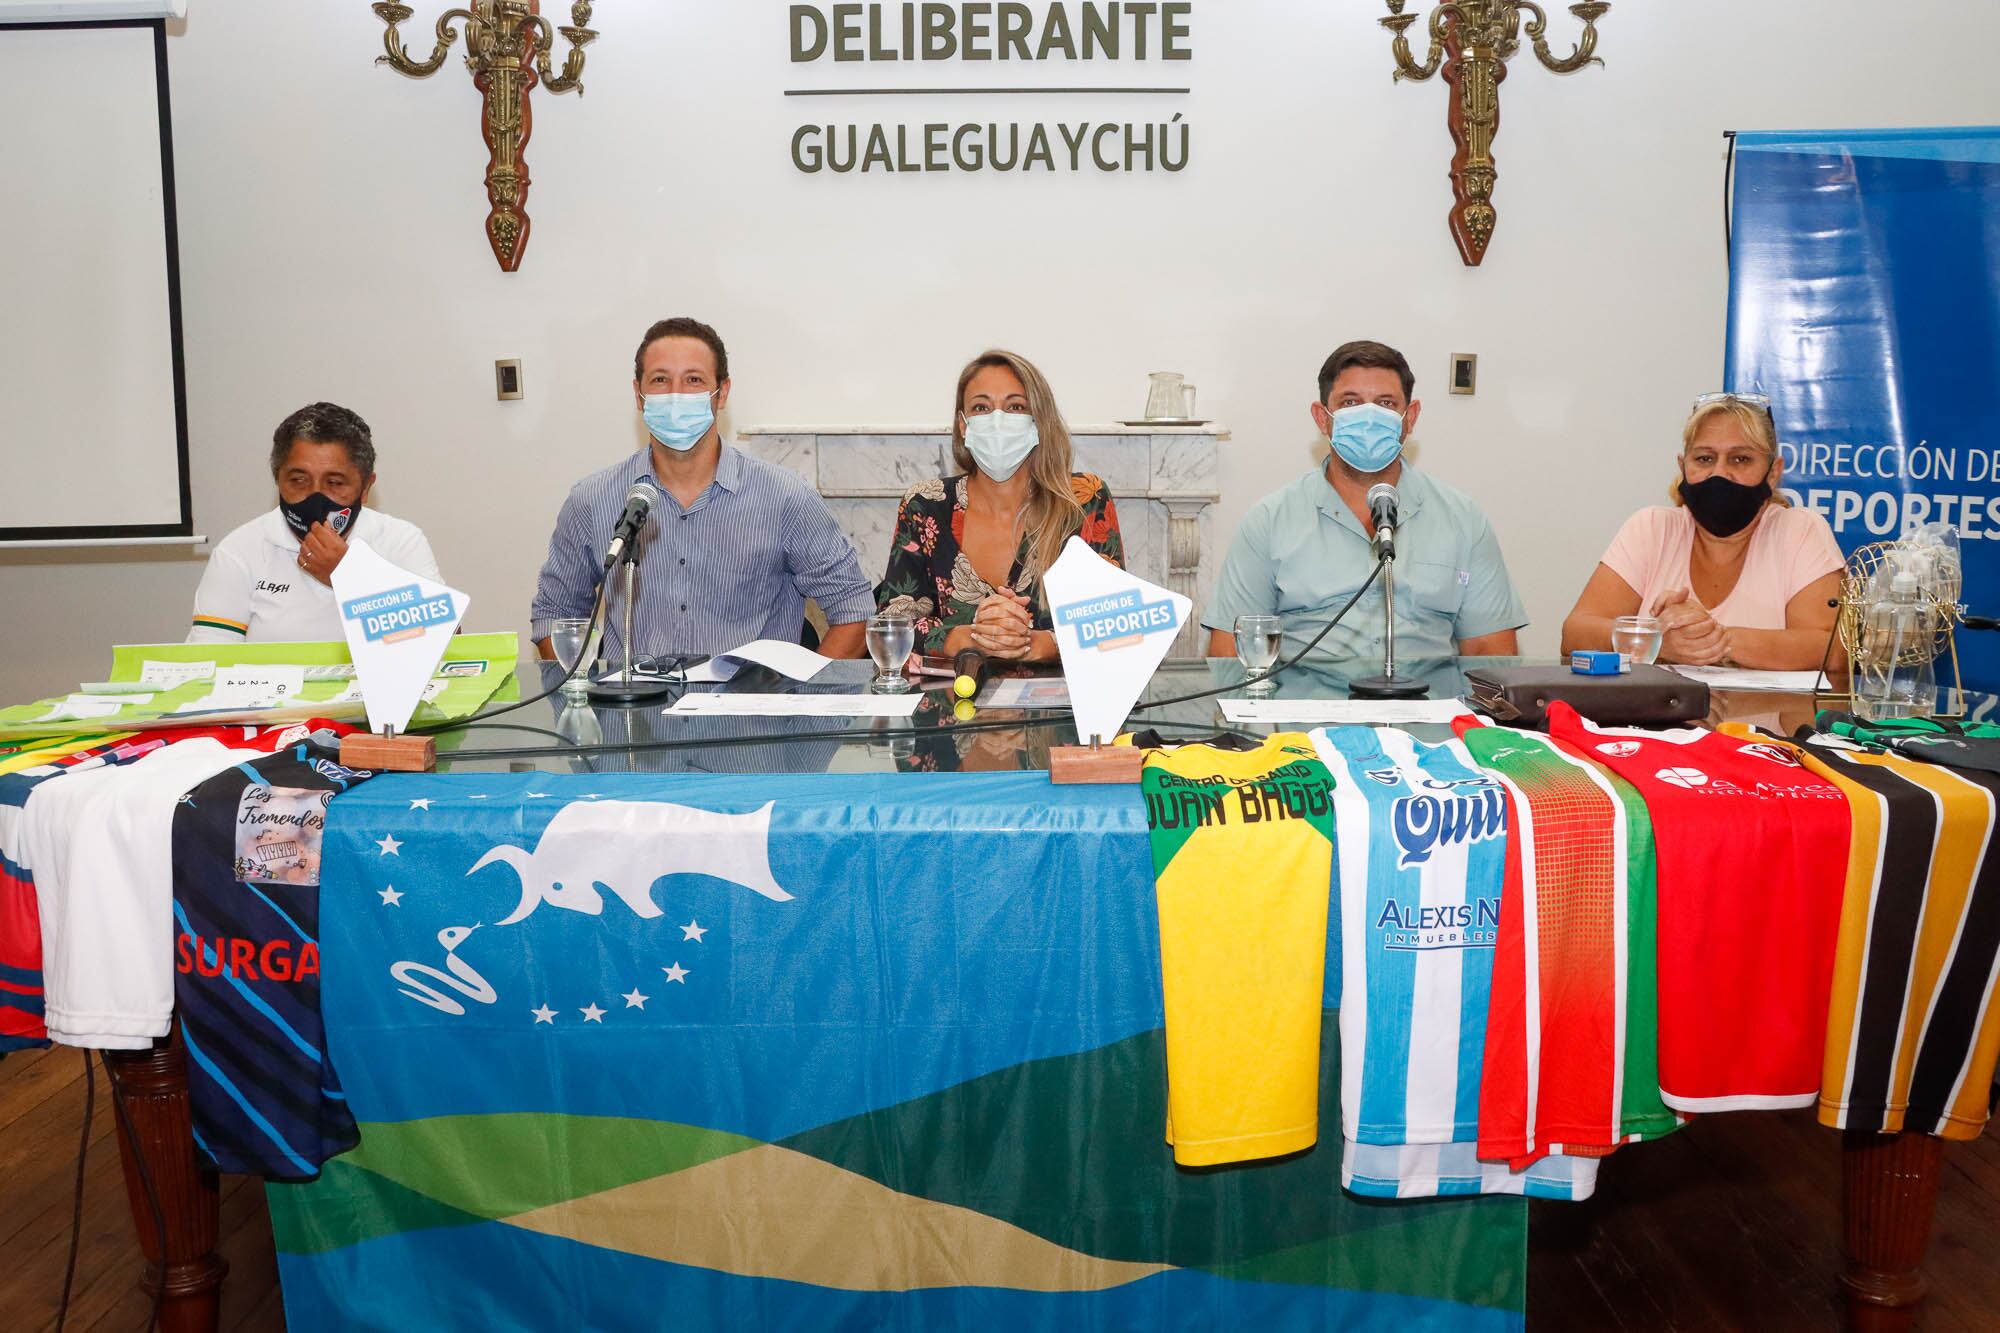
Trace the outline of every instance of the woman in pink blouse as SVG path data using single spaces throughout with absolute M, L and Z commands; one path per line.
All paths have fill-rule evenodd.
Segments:
M 1662 662 L 1783 670 L 1816 669 L 1827 650 L 1845 562 L 1828 523 L 1817 512 L 1793 507 L 1777 493 L 1783 474 L 1768 404 L 1748 396 L 1717 394 L 1699 398 L 1685 428 L 1673 505 L 1644 508 L 1623 524 L 1563 625 L 1562 650 L 1610 648 L 1610 623 L 1619 616 L 1652 615 L 1663 621 Z

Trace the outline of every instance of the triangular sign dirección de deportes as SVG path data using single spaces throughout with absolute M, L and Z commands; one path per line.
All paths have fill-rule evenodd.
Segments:
M 372 730 L 405 729 L 470 603 L 466 594 L 400 568 L 379 555 L 364 541 L 354 539 L 330 579 Z
M 1112 743 L 1193 610 L 1190 599 L 1134 576 L 1099 555 L 1080 539 L 1073 536 L 1043 579 L 1080 740 Z

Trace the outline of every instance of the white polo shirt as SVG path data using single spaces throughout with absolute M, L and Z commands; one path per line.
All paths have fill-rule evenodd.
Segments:
M 215 547 L 196 594 L 189 643 L 273 642 L 340 642 L 344 636 L 332 589 L 298 567 L 300 543 L 276 507 L 227 534 Z M 349 536 L 364 540 L 385 559 L 418 575 L 442 581 L 434 556 L 422 531 L 412 524 L 364 506 Z

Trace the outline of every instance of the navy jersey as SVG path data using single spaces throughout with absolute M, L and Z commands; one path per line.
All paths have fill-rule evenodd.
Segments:
M 320 848 L 327 806 L 333 797 L 372 775 L 341 766 L 333 747 L 304 743 L 225 770 L 188 792 L 176 813 L 173 827 L 175 996 L 187 1053 L 195 1141 L 204 1163 L 222 1171 L 289 1179 L 312 1177 L 325 1160 L 356 1145 L 359 1134 L 323 1045 L 318 929 Z

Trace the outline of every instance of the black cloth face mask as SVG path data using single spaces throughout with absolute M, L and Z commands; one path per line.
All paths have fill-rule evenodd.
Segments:
M 317 491 L 296 504 L 280 499 L 279 508 L 288 526 L 303 541 L 314 524 L 323 521 L 335 535 L 345 537 L 350 530 L 362 507 L 358 501 L 350 505 L 344 505 Z
M 1694 520 L 1706 531 L 1719 538 L 1732 537 L 1747 528 L 1757 517 L 1773 493 L 1768 480 L 1751 487 L 1717 474 L 1697 483 L 1690 483 L 1684 478 L 1679 486 L 1679 493 Z

